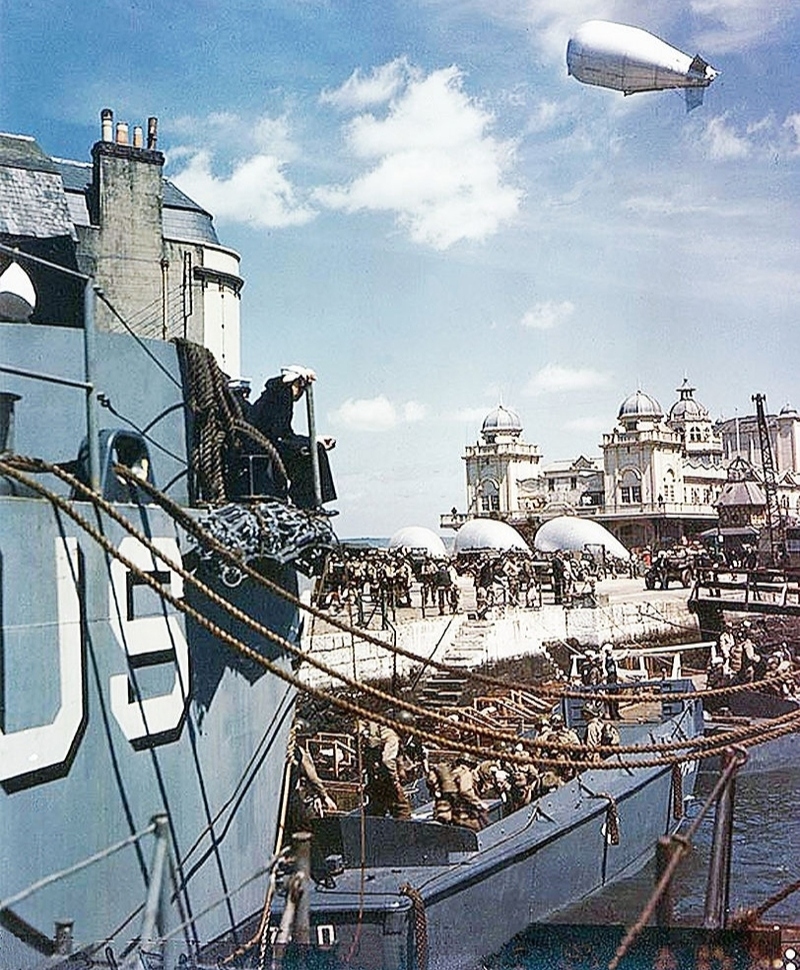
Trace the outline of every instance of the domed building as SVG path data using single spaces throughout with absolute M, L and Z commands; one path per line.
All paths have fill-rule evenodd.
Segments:
M 481 434 L 486 442 L 492 444 L 500 440 L 515 440 L 519 438 L 523 429 L 520 417 L 516 411 L 500 404 L 489 412 L 482 423 Z
M 519 413 L 499 403 L 483 420 L 480 433 L 482 441 L 466 447 L 463 457 L 466 464 L 467 492 L 467 515 L 455 517 L 461 521 L 476 516 L 512 517 L 522 512 L 520 483 L 525 480 L 540 478 L 540 454 L 537 445 L 525 442 L 522 437 L 523 427 Z M 457 526 L 460 521 L 454 521 L 448 525 Z
M 777 414 L 765 414 L 772 455 L 775 468 L 779 499 L 785 510 L 792 515 L 800 515 L 800 414 L 791 404 L 786 403 Z M 715 429 L 721 440 L 724 461 L 727 466 L 738 458 L 742 459 L 759 472 L 762 468 L 761 449 L 756 417 L 752 413 L 717 422 Z
M 658 544 L 702 531 L 717 520 L 714 503 L 725 480 L 725 473 L 721 463 L 722 447 L 707 409 L 694 398 L 694 389 L 686 378 L 677 390 L 679 398 L 666 413 L 656 398 L 639 389 L 625 398 L 619 407 L 617 427 L 603 438 L 605 492 L 603 509 L 598 517 L 628 548 Z
M 664 415 L 663 410 L 656 399 L 638 388 L 636 391 L 624 399 L 620 406 L 617 417 L 620 424 L 627 430 L 636 430 L 645 423 L 660 422 Z
M 706 407 L 695 398 L 695 389 L 685 376 L 670 407 L 664 410 L 657 398 L 639 387 L 620 401 L 614 429 L 602 437 L 602 458 L 580 457 L 543 462 L 536 446 L 525 443 L 519 413 L 500 404 L 486 415 L 481 427 L 482 441 L 465 449 L 467 480 L 467 512 L 442 516 L 441 527 L 457 528 L 470 518 L 491 517 L 505 520 L 529 537 L 535 526 L 564 513 L 598 521 L 629 549 L 659 546 L 718 526 L 719 501 L 727 482 L 727 469 L 735 459 L 742 459 L 755 469 L 755 481 L 761 480 L 761 448 L 755 416 L 715 422 Z M 766 415 L 776 473 L 778 501 L 789 516 L 800 515 L 800 413 L 788 404 L 776 415 Z

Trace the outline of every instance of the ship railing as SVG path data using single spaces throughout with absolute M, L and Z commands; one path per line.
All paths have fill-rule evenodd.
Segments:
M 759 568 L 755 569 L 733 569 L 726 567 L 703 570 L 698 576 L 690 597 L 690 602 L 701 600 L 711 600 L 722 606 L 738 607 L 742 609 L 777 608 L 800 609 L 800 577 L 796 571 Z
M 68 867 L 40 879 L 10 897 L 0 900 L 0 913 L 6 912 L 19 903 L 54 884 L 72 878 L 83 871 L 103 862 L 124 849 L 140 842 L 149 835 L 155 835 L 155 844 L 143 914 L 137 954 L 130 966 L 137 964 L 139 951 L 158 945 L 157 927 L 163 924 L 163 914 L 166 898 L 166 881 L 164 877 L 169 869 L 169 825 L 167 815 L 156 815 L 146 828 L 127 837 Z M 67 919 L 57 924 L 56 938 L 53 944 L 53 953 L 69 953 L 72 945 L 71 924 Z
M 324 771 L 327 778 L 338 780 L 347 775 L 351 775 L 357 764 L 357 755 L 355 739 L 351 735 L 328 732 L 319 732 L 305 742 L 307 750 L 318 769 Z
M 542 706 L 536 708 L 518 703 L 512 698 L 495 695 L 474 698 L 473 704 L 476 709 L 490 715 L 495 712 L 498 723 L 510 725 L 511 729 L 522 731 L 535 726 L 542 714 L 551 708 L 550 702 L 541 702 Z

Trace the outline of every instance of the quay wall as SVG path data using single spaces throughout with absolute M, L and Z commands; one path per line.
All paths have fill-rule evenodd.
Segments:
M 393 631 L 370 630 L 391 647 L 392 642 L 417 657 L 472 667 L 541 652 L 551 645 L 573 638 L 583 646 L 597 646 L 608 641 L 616 645 L 651 645 L 655 642 L 691 642 L 700 639 L 696 618 L 687 610 L 685 592 L 681 595 L 655 595 L 652 600 L 610 601 L 601 595 L 597 608 L 545 605 L 538 609 L 505 608 L 480 622 L 465 614 L 399 620 Z M 330 631 L 313 633 L 304 640 L 304 649 L 337 672 L 358 681 L 386 680 L 394 675 L 405 677 L 419 670 L 419 661 L 356 638 L 348 632 Z M 300 674 L 310 685 L 323 688 L 342 685 L 338 680 L 305 663 Z

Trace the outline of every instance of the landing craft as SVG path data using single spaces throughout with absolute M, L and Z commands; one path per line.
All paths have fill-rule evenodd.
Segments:
M 699 54 L 692 58 L 644 29 L 612 22 L 594 20 L 583 23 L 568 42 L 566 54 L 568 73 L 581 82 L 621 91 L 626 95 L 644 91 L 656 91 L 673 88 L 685 88 L 687 112 L 702 104 L 704 90 L 719 74 Z

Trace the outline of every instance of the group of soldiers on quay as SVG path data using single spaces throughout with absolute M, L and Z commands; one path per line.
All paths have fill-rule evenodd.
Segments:
M 508 606 L 538 609 L 544 604 L 544 590 L 552 591 L 555 604 L 565 605 L 594 592 L 594 585 L 609 567 L 617 574 L 616 565 L 600 564 L 591 554 L 559 552 L 540 556 L 521 550 L 466 552 L 453 556 L 436 556 L 424 549 L 391 549 L 343 545 L 332 552 L 315 591 L 315 601 L 323 609 L 333 612 L 352 610 L 360 624 L 375 609 L 394 621 L 398 609 L 418 609 L 422 615 L 456 613 L 461 609 L 462 576 L 471 579 L 474 586 L 477 615 L 481 617 L 494 607 Z

